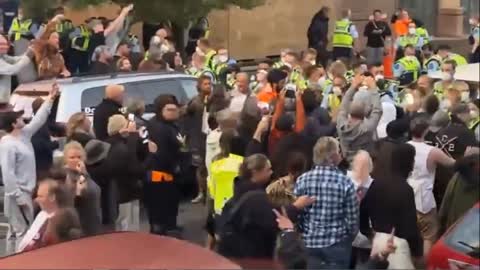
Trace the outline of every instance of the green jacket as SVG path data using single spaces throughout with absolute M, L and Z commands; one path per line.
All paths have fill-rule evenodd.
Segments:
M 468 184 L 461 174 L 458 173 L 453 176 L 448 185 L 439 212 L 439 216 L 441 231 L 443 233 L 456 222 L 469 210 L 480 200 L 480 188 L 479 184 Z

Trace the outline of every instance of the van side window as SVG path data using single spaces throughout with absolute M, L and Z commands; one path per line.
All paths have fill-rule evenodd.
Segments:
M 146 112 L 149 113 L 154 112 L 153 104 L 155 99 L 160 95 L 166 94 L 170 95 L 174 95 L 177 99 L 179 103 L 184 104 L 187 102 L 187 98 L 180 84 L 175 80 L 157 80 L 155 81 L 151 81 L 139 82 L 135 84 L 136 90 L 143 94 L 143 99 L 145 103 L 146 107 Z

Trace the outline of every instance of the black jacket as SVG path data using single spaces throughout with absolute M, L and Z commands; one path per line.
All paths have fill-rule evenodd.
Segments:
M 33 146 L 35 157 L 36 165 L 36 169 L 37 173 L 40 172 L 44 172 L 48 171 L 51 167 L 53 163 L 53 153 L 55 149 L 57 149 L 59 145 L 58 142 L 52 141 L 50 135 L 47 124 L 46 122 L 32 137 L 31 140 Z
M 108 138 L 108 134 L 107 130 L 109 118 L 116 114 L 121 114 L 121 111 L 122 105 L 112 100 L 108 99 L 104 99 L 96 108 L 94 113 L 93 126 L 95 133 L 96 138 L 103 141 Z
M 234 196 L 228 201 L 223 210 L 221 219 L 224 221 L 233 207 L 238 203 L 241 198 L 250 192 L 256 192 L 239 206 L 238 212 L 231 217 L 231 224 L 234 224 L 232 232 L 235 237 L 222 238 L 219 246 L 219 253 L 226 257 L 241 258 L 273 258 L 274 250 L 277 234 L 279 231 L 275 216 L 273 212 L 274 207 L 267 196 L 264 185 L 255 184 L 249 180 L 245 180 L 237 177 L 234 184 Z M 290 217 L 295 217 L 298 213 L 293 206 L 288 206 L 287 210 Z
M 145 168 L 142 163 L 138 159 L 137 150 L 138 140 L 138 136 L 134 134 L 130 134 L 127 138 L 125 138 L 118 134 L 110 137 L 105 141 L 111 144 L 110 151 L 108 157 L 109 165 L 111 173 L 111 180 L 117 185 L 118 195 L 118 203 L 125 203 L 140 198 L 141 186 L 141 179 L 143 179 L 145 172 Z
M 186 135 L 187 139 L 187 144 L 191 153 L 192 153 L 194 165 L 198 166 L 203 164 L 204 162 L 206 150 L 206 134 L 202 132 L 203 114 L 205 105 L 202 97 L 198 95 L 191 100 L 188 104 L 186 114 L 182 117 L 181 126 L 182 132 Z
M 180 129 L 175 123 L 164 120 L 154 116 L 148 125 L 149 139 L 158 145 L 158 152 L 149 156 L 151 157 L 147 161 L 147 169 L 150 170 L 159 171 L 167 173 L 174 174 L 178 172 L 179 165 L 181 157 L 181 145 L 177 138 L 180 133 Z
M 361 233 L 368 237 L 372 237 L 372 228 L 374 232 L 390 233 L 395 227 L 395 236 L 405 239 L 408 243 L 413 257 L 419 257 L 423 255 L 423 241 L 417 226 L 416 208 L 413 190 L 405 179 L 396 175 L 392 175 L 390 181 L 373 181 L 360 205 L 360 229 Z M 372 226 L 370 228 L 370 221 Z
M 329 18 L 320 12 L 318 12 L 312 19 L 311 23 L 308 29 L 307 35 L 309 44 L 309 47 L 316 47 L 320 45 L 328 43 L 328 40 L 327 35 L 328 37 Z
M 75 141 L 79 143 L 80 143 L 84 148 L 88 142 L 93 139 L 94 139 L 92 135 L 82 132 L 74 132 L 68 139 L 68 141 Z

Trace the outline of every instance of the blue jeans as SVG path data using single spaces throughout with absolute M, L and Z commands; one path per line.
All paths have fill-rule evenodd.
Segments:
M 328 247 L 320 248 L 308 248 L 308 269 L 349 269 L 350 265 L 350 261 L 352 249 L 352 239 L 347 239 Z

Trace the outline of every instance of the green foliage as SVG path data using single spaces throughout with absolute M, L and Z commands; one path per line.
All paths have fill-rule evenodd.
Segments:
M 122 6 L 132 3 L 135 5 L 134 14 L 135 20 L 149 22 L 153 23 L 166 20 L 170 20 L 178 25 L 187 25 L 189 21 L 194 21 L 207 15 L 211 10 L 218 9 L 224 9 L 231 5 L 235 5 L 245 9 L 251 9 L 259 5 L 264 4 L 265 0 L 62 0 L 21 0 L 26 8 L 27 15 L 32 14 L 46 14 L 47 10 L 59 5 L 65 4 L 74 8 L 81 8 L 90 5 L 98 5 L 104 3 L 114 2 Z

